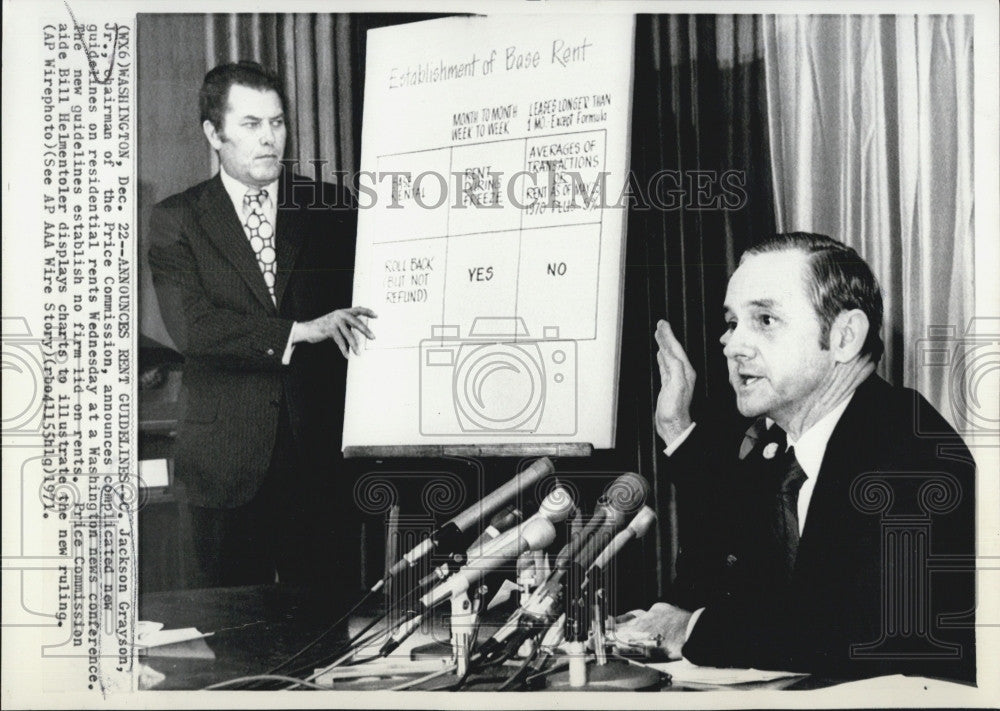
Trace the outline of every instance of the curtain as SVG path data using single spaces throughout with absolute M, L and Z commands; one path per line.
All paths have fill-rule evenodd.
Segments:
M 887 351 L 879 372 L 892 382 L 918 389 L 958 428 L 964 417 L 951 400 L 952 375 L 961 379 L 963 373 L 924 364 L 921 340 L 930 334 L 963 333 L 974 311 L 973 225 L 972 18 L 961 16 L 803 16 L 765 16 L 762 27 L 766 64 L 766 98 L 778 231 L 802 230 L 827 234 L 854 247 L 872 266 L 882 286 L 887 313 L 883 333 Z
M 285 158 L 298 162 L 298 173 L 335 182 L 335 171 L 352 176 L 359 168 L 367 30 L 374 28 L 441 17 L 436 14 L 349 14 L 291 13 L 285 14 L 256 13 L 252 14 L 218 14 L 205 16 L 206 71 L 219 64 L 250 59 L 278 72 L 288 100 L 288 140 Z M 211 156 L 213 172 L 217 169 L 217 157 L 206 145 Z
M 680 171 L 688 181 L 707 171 L 719 176 L 733 170 L 743 184 L 744 199 L 726 209 L 646 209 L 636 205 L 629 214 L 621 400 L 632 397 L 633 411 L 619 413 L 620 432 L 634 420 L 638 470 L 651 480 L 660 517 L 655 565 L 657 594 L 663 595 L 673 579 L 676 533 L 672 491 L 659 467 L 664 464 L 651 420 L 659 385 L 652 328 L 660 317 L 670 321 L 698 374 L 694 415 L 707 408 L 732 407 L 732 397 L 719 338 L 723 329 L 722 309 L 726 285 L 742 250 L 774 231 L 773 197 L 766 123 L 764 119 L 763 52 L 760 42 L 759 17 L 744 15 L 645 15 L 637 18 L 631 164 L 638 184 L 646 187 L 660 170 Z M 687 181 L 688 200 L 694 186 Z
M 337 171 L 350 175 L 359 168 L 365 62 L 366 34 L 370 28 L 434 18 L 441 15 L 380 13 L 376 14 L 169 14 L 140 14 L 138 21 L 141 79 L 138 90 L 140 240 L 145 233 L 149 210 L 158 201 L 216 174 L 219 160 L 205 140 L 198 117 L 197 93 L 206 71 L 222 63 L 247 59 L 256 61 L 278 73 L 288 97 L 288 140 L 285 158 L 296 162 L 297 173 L 338 183 Z M 140 319 L 142 332 L 160 344 L 174 346 L 162 323 L 142 245 L 140 252 Z M 200 38 L 194 42 L 176 43 L 178 36 Z
M 630 211 L 627 243 L 625 311 L 616 449 L 595 454 L 587 465 L 610 471 L 636 470 L 652 481 L 661 523 L 655 540 L 633 555 L 643 558 L 642 573 L 629 587 L 635 604 L 647 604 L 650 593 L 663 594 L 672 580 L 674 528 L 671 491 L 657 465 L 658 442 L 651 423 L 658 383 L 652 328 L 658 318 L 670 319 L 700 376 L 697 408 L 720 397 L 731 398 L 718 338 L 722 330 L 722 306 L 726 284 L 740 254 L 749 244 L 774 231 L 772 185 L 763 98 L 763 50 L 760 43 L 759 16 L 643 15 L 637 18 L 631 160 L 637 197 Z M 328 161 L 325 170 L 356 170 L 359 161 L 364 77 L 365 33 L 372 27 L 433 18 L 430 15 L 216 15 L 206 19 L 207 65 L 249 57 L 278 69 L 289 97 L 290 131 L 288 156 L 307 166 L 315 159 Z M 677 171 L 682 181 L 696 180 L 700 173 L 716 193 L 722 174 L 736 175 L 746 198 L 726 209 L 660 208 L 648 203 L 655 176 L 662 170 Z M 661 190 L 677 186 L 672 178 L 660 182 Z M 690 194 L 694 184 L 682 182 L 681 187 Z M 498 461 L 498 472 L 510 468 Z
M 695 412 L 717 397 L 732 399 L 718 338 L 722 330 L 722 305 L 727 281 L 742 250 L 774 229 L 774 203 L 763 97 L 763 54 L 758 16 L 667 15 L 637 17 L 631 160 L 636 197 L 629 212 L 617 440 L 614 450 L 599 451 L 585 461 L 556 462 L 560 469 L 611 473 L 634 470 L 652 482 L 661 524 L 655 534 L 625 551 L 621 570 L 629 572 L 618 599 L 623 609 L 648 605 L 652 595 L 664 595 L 672 580 L 675 535 L 671 486 L 667 483 L 651 418 L 659 385 L 652 331 L 657 318 L 670 319 L 699 374 Z M 251 58 L 277 70 L 289 96 L 289 158 L 299 161 L 299 171 L 308 175 L 318 159 L 322 178 L 330 179 L 334 171 L 353 171 L 359 168 L 366 32 L 370 28 L 435 17 L 428 15 L 219 14 L 197 19 L 203 23 L 203 64 L 175 67 L 188 73 L 163 84 L 187 100 L 200 83 L 202 72 L 223 62 Z M 179 176 L 173 164 L 161 166 L 161 152 L 145 151 L 142 168 L 149 176 L 150 198 L 159 199 L 215 172 L 217 164 L 199 132 L 191 134 L 189 155 L 207 156 L 205 164 L 184 163 L 189 172 Z M 689 181 L 706 179 L 709 192 L 718 196 L 721 176 L 727 172 L 739 182 L 744 198 L 724 209 L 700 209 L 684 204 L 696 186 Z M 665 169 L 675 175 L 659 182 L 661 192 L 680 187 L 685 198 L 673 209 L 650 205 L 650 188 Z M 480 459 L 487 482 L 510 478 L 510 460 Z M 381 541 L 371 530 L 365 540 L 371 560 L 377 560 Z M 418 472 L 435 462 L 393 462 L 397 469 Z M 151 51 L 149 64 L 160 56 Z
M 651 418 L 659 385 L 652 330 L 658 318 L 669 319 L 698 373 L 694 417 L 715 406 L 733 408 L 719 340 L 725 286 L 742 250 L 775 231 L 810 230 L 835 236 L 854 246 L 874 267 L 886 297 L 884 377 L 918 388 L 947 415 L 947 372 L 921 367 L 917 342 L 932 325 L 952 326 L 961 334 L 972 309 L 972 19 L 960 17 L 864 17 L 712 15 L 639 15 L 636 24 L 631 161 L 635 187 L 646 197 L 635 200 L 629 214 L 617 440 L 615 450 L 596 452 L 584 467 L 605 472 L 637 471 L 651 481 L 660 522 L 654 539 L 627 551 L 629 606 L 647 606 L 651 594 L 664 595 L 672 581 L 675 533 L 672 496 Z M 154 87 L 189 101 L 203 71 L 223 62 L 251 58 L 277 70 L 289 96 L 289 158 L 298 161 L 300 172 L 330 179 L 334 171 L 355 171 L 359 164 L 367 29 L 436 17 L 432 15 L 358 14 L 220 14 L 205 17 L 168 15 L 161 22 L 203 22 L 203 64 L 171 61 L 168 46 L 144 61 L 174 72 Z M 736 171 L 745 199 L 724 209 L 660 208 L 648 203 L 650 185 L 662 170 L 676 171 L 684 181 Z M 214 162 L 183 161 L 184 174 L 157 145 L 147 146 L 140 163 L 148 203 L 211 175 L 218 167 L 200 132 L 194 129 L 188 151 Z M 509 462 L 483 461 L 485 469 L 509 474 Z M 174 34 L 155 32 L 150 39 L 191 34 L 179 28 Z M 163 133 L 179 140 L 173 126 Z
M 278 73 L 286 92 L 288 137 L 286 158 L 298 162 L 297 172 L 317 178 L 331 179 L 334 171 L 356 171 L 360 137 L 355 137 L 355 125 L 360 126 L 360 113 L 355 124 L 355 105 L 360 106 L 358 74 L 360 67 L 355 60 L 358 50 L 351 16 L 346 14 L 298 14 L 244 14 L 210 15 L 205 16 L 206 70 L 220 64 L 242 60 L 254 60 Z M 208 149 L 212 157 L 213 169 L 217 169 L 217 157 Z

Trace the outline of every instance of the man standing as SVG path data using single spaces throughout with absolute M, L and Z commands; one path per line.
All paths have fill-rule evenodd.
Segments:
M 339 449 L 348 350 L 359 351 L 360 335 L 375 338 L 362 319 L 376 315 L 364 307 L 347 308 L 351 295 L 356 220 L 348 198 L 334 187 L 294 176 L 282 167 L 286 136 L 284 95 L 276 78 L 254 62 L 218 66 L 206 75 L 199 97 L 203 130 L 222 168 L 216 176 L 160 203 L 151 212 L 149 259 L 164 321 L 183 356 L 186 408 L 178 433 L 174 467 L 186 486 L 202 585 L 232 585 L 275 581 L 298 583 L 332 583 L 334 567 L 341 587 L 357 578 L 343 571 L 353 552 L 343 523 L 349 497 Z
M 729 282 L 725 304 L 726 329 L 721 338 L 739 414 L 755 420 L 746 432 L 692 421 L 689 413 L 696 375 L 669 326 L 661 320 L 656 329 L 661 387 L 655 414 L 657 431 L 667 446 L 665 468 L 676 487 L 679 531 L 678 577 L 671 598 L 621 624 L 617 633 L 624 638 L 659 638 L 667 653 L 703 665 L 799 670 L 846 677 L 901 672 L 974 680 L 975 650 L 969 617 L 975 607 L 971 572 L 928 574 L 923 566 L 931 555 L 971 560 L 975 547 L 974 465 L 967 448 L 931 405 L 913 390 L 892 387 L 873 373 L 881 353 L 882 298 L 874 274 L 854 250 L 819 234 L 793 233 L 777 236 L 747 251 Z M 911 537 L 886 525 L 900 520 L 916 526 Z M 918 424 L 928 429 L 948 436 L 923 437 Z

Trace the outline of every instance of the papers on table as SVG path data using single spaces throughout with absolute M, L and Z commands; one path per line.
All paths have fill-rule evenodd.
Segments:
M 166 676 L 149 666 L 140 662 L 138 665 L 138 688 L 141 690 L 148 690 L 155 687 L 165 680 Z
M 898 674 L 894 675 L 876 677 L 843 683 L 832 687 L 841 691 L 848 690 L 854 693 L 885 695 L 891 698 L 898 698 L 900 694 L 929 693 L 945 692 L 956 693 L 962 693 L 972 688 L 967 684 L 917 676 L 907 676 Z
M 697 666 L 686 660 L 681 660 L 663 663 L 655 663 L 646 665 L 659 671 L 670 674 L 675 684 L 684 683 L 723 686 L 768 682 L 783 679 L 792 679 L 807 676 L 803 673 L 767 670 L 707 667 Z
M 210 636 L 215 633 L 203 633 L 193 627 L 168 630 L 163 630 L 163 623 L 144 621 L 139 621 L 136 626 L 135 635 L 135 646 L 141 649 L 145 649 L 186 642 Z
M 166 459 L 157 459 L 153 460 L 140 460 L 138 464 L 139 466 L 139 477 L 141 487 L 146 488 L 165 487 L 169 485 L 169 479 L 168 468 Z

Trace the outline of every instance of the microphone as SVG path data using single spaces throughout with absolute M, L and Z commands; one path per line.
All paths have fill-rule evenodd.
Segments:
M 489 525 L 477 539 L 469 546 L 469 550 L 480 546 L 489 541 L 494 539 L 512 526 L 523 520 L 523 513 L 517 508 L 512 503 L 504 507 L 491 518 Z
M 478 557 L 471 560 L 450 579 L 424 595 L 419 602 L 427 611 L 454 594 L 460 594 L 497 568 L 505 561 L 512 559 L 529 550 L 541 550 L 553 542 L 556 534 L 554 525 L 544 517 L 528 521 L 523 525 L 516 539 L 507 541 L 503 545 L 493 546 Z
M 618 533 L 615 537 L 603 550 L 594 561 L 588 571 L 588 576 L 592 573 L 595 577 L 601 575 L 608 564 L 630 540 L 642 538 L 656 519 L 656 513 L 648 506 L 643 506 L 624 530 Z
M 464 553 L 453 553 L 448 559 L 422 578 L 417 584 L 417 589 L 423 589 L 432 584 L 444 580 L 467 560 L 482 548 L 498 538 L 503 533 L 509 531 L 511 527 L 521 522 L 523 518 L 523 513 L 512 505 L 507 505 L 493 516 L 488 527 L 469 547 Z
M 649 492 L 648 482 L 636 473 L 628 472 L 618 477 L 608 485 L 598 502 L 594 514 L 581 531 L 562 548 L 548 578 L 532 592 L 529 598 L 493 636 L 481 646 L 481 653 L 486 655 L 512 635 L 521 626 L 531 626 L 549 620 L 561 602 L 561 584 L 571 564 L 576 564 L 585 559 L 593 560 L 600 548 L 587 546 L 588 540 L 602 524 L 608 524 L 616 530 L 624 523 L 625 517 L 641 507 Z
M 617 510 L 611 513 L 602 528 L 593 535 L 581 552 L 573 561 L 568 570 L 563 605 L 566 612 L 565 636 L 568 641 L 581 642 L 585 640 L 589 619 L 586 600 L 597 592 L 591 585 L 600 579 L 604 563 L 612 558 L 627 541 L 636 535 L 633 531 L 634 527 L 644 533 L 656 516 L 650 507 L 644 506 L 629 524 L 625 531 L 621 532 L 609 542 L 608 539 L 624 524 L 624 517 Z M 599 555 L 605 555 L 605 560 L 598 569 L 598 575 L 590 576 L 589 569 Z
M 596 526 L 590 539 L 573 562 L 586 570 L 607 543 L 609 537 L 623 526 L 628 518 L 644 504 L 649 492 L 649 486 L 645 479 L 634 473 L 628 472 L 619 477 L 608 486 L 598 503 L 597 509 L 604 514 L 603 520 Z
M 477 522 L 496 511 L 516 496 L 554 472 L 554 466 L 549 458 L 544 457 L 535 461 L 526 469 L 475 504 L 451 519 L 445 526 L 453 525 L 463 532 Z
M 649 483 L 636 473 L 626 472 L 614 480 L 606 487 L 595 508 L 594 513 L 577 537 L 569 542 L 559 553 L 553 572 L 565 571 L 571 562 L 580 559 L 581 550 L 593 560 L 600 549 L 593 550 L 592 556 L 588 551 L 592 546 L 584 547 L 595 533 L 603 527 L 610 527 L 616 530 L 623 524 L 627 516 L 641 507 L 649 494 Z
M 540 505 L 538 511 L 523 524 L 516 523 L 506 531 L 484 541 L 478 539 L 466 552 L 464 558 L 468 560 L 484 555 L 492 555 L 492 551 L 498 546 L 504 545 L 515 537 L 521 535 L 521 528 L 529 522 L 539 518 L 547 520 L 554 524 L 559 523 L 566 519 L 575 507 L 571 494 L 563 486 L 557 486 L 545 498 Z M 436 580 L 444 580 L 455 569 L 455 562 L 450 561 L 441 565 L 422 579 L 418 585 L 422 588 Z
M 563 487 L 559 486 L 547 495 L 541 504 L 538 511 L 522 524 L 517 524 L 497 537 L 477 547 L 471 547 L 467 552 L 467 559 L 471 561 L 479 557 L 495 555 L 502 548 L 520 536 L 524 536 L 527 527 L 536 521 L 547 521 L 552 524 L 560 523 L 567 518 L 574 507 L 570 494 Z M 537 550 L 540 548 L 531 548 L 528 550 Z
M 516 557 L 528 550 L 540 550 L 550 545 L 555 538 L 555 528 L 552 522 L 545 518 L 533 518 L 519 527 L 519 535 L 498 545 L 492 546 L 490 552 L 472 560 L 449 579 L 422 596 L 419 602 L 419 612 L 414 618 L 400 626 L 379 651 L 380 656 L 391 654 L 420 624 L 425 614 L 441 602 L 453 596 L 462 594 L 505 561 Z
M 626 472 L 617 478 L 607 486 L 598 503 L 598 508 L 604 510 L 606 516 L 627 517 L 640 509 L 649 495 L 649 484 L 645 478 L 633 472 Z
M 389 569 L 385 577 L 373 586 L 370 592 L 375 592 L 383 586 L 388 579 L 413 566 L 434 549 L 442 546 L 452 548 L 461 534 L 487 516 L 491 515 L 515 497 L 554 472 L 553 464 L 549 458 L 544 457 L 535 461 L 525 470 L 476 503 L 455 516 L 407 553 Z
M 545 497 L 539 506 L 539 510 L 533 516 L 545 518 L 553 523 L 559 523 L 565 520 L 572 514 L 576 507 L 571 494 L 564 486 L 558 485 Z
M 603 494 L 597 508 L 604 518 L 568 566 L 566 574 L 566 591 L 563 597 L 563 608 L 566 613 L 566 641 L 579 642 L 585 641 L 588 619 L 585 600 L 587 585 L 586 571 L 615 533 L 625 524 L 626 516 L 642 504 L 648 492 L 648 487 L 644 479 L 633 473 L 626 473 L 614 481 Z

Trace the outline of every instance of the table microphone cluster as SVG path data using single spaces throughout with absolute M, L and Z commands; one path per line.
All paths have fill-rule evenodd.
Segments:
M 386 576 L 369 591 L 369 596 L 423 561 L 431 555 L 444 560 L 416 583 L 406 596 L 410 601 L 394 619 L 371 662 L 387 657 L 428 620 L 433 609 L 447 601 L 451 603 L 451 644 L 448 673 L 454 672 L 458 682 L 450 688 L 460 688 L 474 672 L 499 671 L 505 663 L 520 660 L 517 670 L 502 682 L 500 689 L 532 687 L 544 681 L 552 688 L 647 688 L 663 683 L 663 675 L 647 667 L 619 659 L 609 659 L 605 627 L 609 564 L 629 541 L 642 537 L 655 520 L 655 512 L 645 504 L 650 489 L 645 479 L 629 472 L 609 482 L 585 524 L 569 489 L 556 480 L 534 514 L 526 518 L 514 504 L 556 472 L 549 458 L 541 458 L 483 499 L 445 523 L 388 569 Z M 519 606 L 489 639 L 479 642 L 481 604 L 489 575 L 517 560 L 518 583 L 505 582 L 494 603 L 512 589 L 520 592 Z M 567 540 L 552 560 L 546 551 L 557 539 L 557 525 L 566 522 Z M 358 665 L 359 644 L 334 663 Z M 468 546 L 461 542 L 486 523 L 483 533 Z

